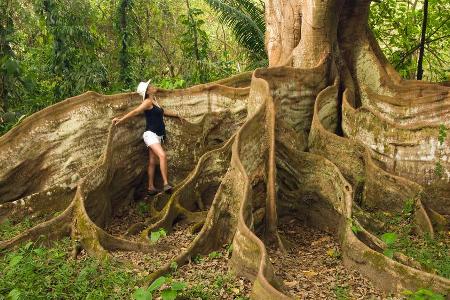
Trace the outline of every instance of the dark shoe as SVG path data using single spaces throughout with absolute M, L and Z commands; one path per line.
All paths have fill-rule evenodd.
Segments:
M 159 193 L 161 191 L 154 189 L 150 189 L 152 190 L 147 190 L 147 196 L 153 196 Z
M 170 184 L 166 184 L 165 186 L 164 184 L 163 191 L 166 193 L 171 193 L 173 189 L 173 188 Z

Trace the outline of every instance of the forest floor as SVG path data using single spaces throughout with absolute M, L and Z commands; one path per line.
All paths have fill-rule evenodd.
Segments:
M 276 274 L 283 282 L 284 292 L 291 295 L 297 299 L 400 299 L 393 296 L 386 296 L 372 285 L 370 281 L 357 272 L 345 268 L 341 258 L 339 245 L 333 236 L 305 224 L 292 217 L 289 221 L 281 226 L 280 233 L 291 247 L 285 255 L 273 248 L 269 248 L 269 256 L 276 270 Z M 174 265 L 171 276 L 172 280 L 181 281 L 187 283 L 187 290 L 181 295 L 190 299 L 248 299 L 251 289 L 251 282 L 244 278 L 237 277 L 228 270 L 228 262 L 232 249 L 228 244 L 221 249 L 213 252 L 206 256 L 196 256 L 189 264 L 179 267 Z M 121 260 L 130 261 L 147 275 L 171 260 L 182 251 L 186 249 L 195 236 L 190 232 L 188 224 L 180 222 L 174 225 L 173 231 L 158 239 L 154 245 L 155 251 L 146 254 L 129 252 L 113 252 L 113 256 Z M 117 235 L 124 231 L 132 223 L 141 222 L 145 219 L 143 211 L 146 205 L 142 203 L 133 204 L 123 213 L 111 223 L 108 231 Z
M 135 293 L 145 282 L 147 276 L 170 261 L 188 247 L 196 235 L 189 225 L 180 220 L 174 226 L 172 231 L 156 230 L 158 236 L 153 242 L 153 250 L 149 253 L 115 251 L 111 254 L 116 259 L 110 264 L 104 265 L 82 252 L 76 261 L 70 258 L 71 241 L 67 240 L 55 243 L 53 248 L 40 247 L 36 244 L 28 243 L 15 251 L 0 254 L 0 299 L 6 299 L 11 292 L 20 292 L 23 298 L 50 297 L 56 299 L 85 299 L 87 295 L 102 295 L 109 299 L 122 299 Z M 334 236 L 309 226 L 294 218 L 280 219 L 279 233 L 288 246 L 287 253 L 283 253 L 277 249 L 269 247 L 268 252 L 277 276 L 281 281 L 283 291 L 297 299 L 405 299 L 401 296 L 385 295 L 374 287 L 371 282 L 357 272 L 344 267 L 339 245 Z M 162 292 L 170 288 L 171 283 L 182 283 L 183 288 L 177 292 L 180 299 L 249 299 L 251 288 L 251 281 L 236 275 L 227 267 L 233 251 L 231 245 L 223 245 L 223 247 L 204 256 L 195 256 L 188 264 L 181 266 L 173 265 L 170 274 L 165 275 L 166 283 L 154 292 L 153 299 L 160 299 Z M 128 237 L 124 236 L 129 226 L 138 222 L 144 222 L 149 216 L 148 212 L 149 202 L 133 203 L 117 213 L 106 230 L 111 234 L 133 240 L 142 240 L 139 235 Z M 0 226 L 0 236 L 7 238 L 16 232 L 17 228 L 29 228 L 33 222 L 26 218 L 23 223 L 7 222 Z M 117 294 L 118 287 L 122 291 Z
M 283 280 L 284 291 L 298 299 L 393 299 L 400 299 L 385 295 L 374 287 L 370 281 L 357 272 L 344 267 L 341 256 L 339 245 L 334 236 L 307 225 L 295 218 L 282 220 L 279 232 L 288 247 L 286 255 L 274 248 L 269 248 L 269 255 L 276 271 L 276 275 Z
M 228 261 L 231 257 L 231 245 L 223 245 L 222 249 L 212 252 L 205 256 L 196 256 L 187 264 L 179 267 L 174 263 L 171 273 L 167 276 L 171 282 L 182 282 L 187 286 L 179 294 L 180 299 L 248 299 L 251 291 L 251 282 L 245 278 L 236 276 L 228 267 Z M 136 252 L 124 251 L 116 251 L 112 252 L 113 257 L 121 261 L 131 262 L 141 276 L 146 276 L 169 262 L 188 247 L 196 235 L 190 231 L 190 225 L 181 221 L 175 224 L 172 231 L 156 230 L 162 234 L 154 243 L 153 251 L 145 254 Z M 114 218 L 107 231 L 117 236 L 123 234 L 132 224 L 145 221 L 145 217 L 148 217 L 145 210 L 147 206 L 144 202 L 130 204 L 128 208 L 121 212 L 119 217 Z M 140 236 L 136 236 L 127 237 L 133 240 L 139 240 Z

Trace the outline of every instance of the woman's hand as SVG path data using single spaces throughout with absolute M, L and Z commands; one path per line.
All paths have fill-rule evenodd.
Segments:
M 122 120 L 122 118 L 115 118 L 112 120 L 112 124 L 114 125 L 118 125 Z

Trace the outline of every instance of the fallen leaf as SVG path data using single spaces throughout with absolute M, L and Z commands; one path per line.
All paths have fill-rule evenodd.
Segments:
M 308 271 L 302 271 L 305 276 L 309 278 L 318 275 L 318 273 L 314 271 L 310 270 L 306 270 Z
M 321 244 L 321 243 L 330 241 L 331 238 L 328 236 L 324 236 L 317 240 L 312 242 L 311 245 L 314 246 Z
M 291 288 L 298 285 L 300 283 L 297 281 L 284 281 L 284 283 L 287 287 Z

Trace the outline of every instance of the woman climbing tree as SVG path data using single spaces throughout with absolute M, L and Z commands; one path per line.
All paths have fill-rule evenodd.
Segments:
M 150 81 L 146 82 L 140 82 L 137 88 L 137 92 L 143 97 L 143 102 L 137 107 L 122 117 L 115 118 L 111 121 L 116 125 L 143 112 L 145 114 L 146 122 L 146 130 L 143 135 L 143 139 L 149 151 L 148 176 L 148 186 L 147 195 L 152 196 L 160 192 L 154 185 L 154 176 L 157 157 L 159 160 L 161 173 L 163 180 L 163 191 L 169 193 L 173 190 L 168 180 L 167 163 L 166 154 L 160 143 L 165 139 L 165 126 L 163 118 L 164 115 L 182 119 L 177 113 L 165 110 L 158 104 L 154 95 L 156 88 L 150 85 Z

